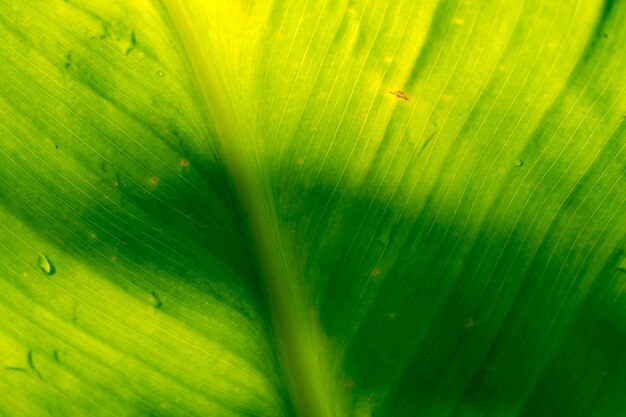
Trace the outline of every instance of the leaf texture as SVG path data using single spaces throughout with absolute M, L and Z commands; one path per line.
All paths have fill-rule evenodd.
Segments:
M 618 1 L 518 2 L 460 0 L 375 2 L 359 1 L 111 1 L 3 0 L 0 15 L 0 414 L 10 416 L 434 416 L 616 416 L 626 413 L 625 298 L 626 48 L 626 3 Z

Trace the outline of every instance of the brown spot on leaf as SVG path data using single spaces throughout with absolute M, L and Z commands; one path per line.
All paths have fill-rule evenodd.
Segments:
M 344 388 L 347 390 L 351 390 L 354 386 L 354 381 L 352 378 L 346 377 L 345 376 L 343 383 L 344 381 Z

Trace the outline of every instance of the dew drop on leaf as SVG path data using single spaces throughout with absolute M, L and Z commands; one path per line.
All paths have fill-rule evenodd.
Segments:
M 161 307 L 163 303 L 162 302 L 158 296 L 155 291 L 151 291 L 150 295 L 148 298 L 149 302 L 156 308 L 160 308 Z
M 48 275 L 52 275 L 55 273 L 55 269 L 52 263 L 47 256 L 43 254 L 39 254 L 38 259 L 38 265 L 39 267 L 44 273 Z
M 515 161 L 513 165 L 515 167 L 519 167 L 523 166 L 524 162 L 521 160 L 519 159 Z
M 164 72 L 159 70 L 156 74 L 160 77 L 164 77 Z

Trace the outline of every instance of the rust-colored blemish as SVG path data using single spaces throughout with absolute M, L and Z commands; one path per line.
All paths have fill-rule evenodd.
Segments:
M 354 380 L 351 378 L 346 377 L 345 379 L 344 377 L 344 388 L 347 390 L 351 390 L 354 386 Z

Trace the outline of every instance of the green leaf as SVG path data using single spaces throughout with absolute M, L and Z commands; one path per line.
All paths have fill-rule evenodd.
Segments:
M 626 413 L 626 254 L 626 80 L 626 1 L 522 2 L 459 0 L 422 1 L 172 0 L 3 0 L 0 4 L 0 416 L 391 416 L 617 416 Z

